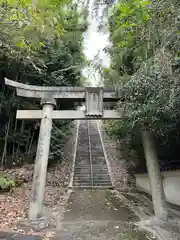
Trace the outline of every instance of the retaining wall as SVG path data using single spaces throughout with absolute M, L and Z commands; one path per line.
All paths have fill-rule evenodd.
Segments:
M 163 179 L 163 183 L 166 199 L 169 203 L 175 204 L 180 206 L 180 170 L 175 170 L 177 171 L 167 171 L 161 172 Z M 138 189 L 145 192 L 149 194 L 151 194 L 151 189 L 149 179 L 147 174 L 135 174 L 136 181 L 136 185 Z

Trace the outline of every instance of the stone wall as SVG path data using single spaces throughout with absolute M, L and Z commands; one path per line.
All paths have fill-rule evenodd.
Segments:
M 166 199 L 169 203 L 175 204 L 180 206 L 180 170 L 175 170 L 177 171 L 167 171 L 161 172 L 163 179 L 163 183 Z M 135 174 L 136 182 L 137 189 L 138 189 L 149 194 L 151 194 L 151 189 L 149 181 L 148 176 L 147 174 Z

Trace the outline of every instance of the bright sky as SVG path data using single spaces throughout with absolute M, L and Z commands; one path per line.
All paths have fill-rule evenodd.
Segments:
M 105 35 L 99 32 L 98 31 L 98 25 L 99 23 L 92 13 L 92 8 L 94 0 L 90 0 L 89 9 L 89 14 L 88 18 L 89 26 L 87 33 L 85 34 L 84 41 L 84 53 L 86 56 L 88 60 L 93 60 L 98 53 L 99 53 L 99 59 L 102 60 L 102 64 L 105 66 L 108 66 L 110 61 L 108 57 L 103 50 L 107 45 L 108 43 L 108 35 Z M 93 71 L 92 70 L 91 68 L 87 68 L 83 70 L 83 75 L 89 78 L 91 82 L 92 86 L 95 86 L 100 79 L 100 77 L 98 73 Z M 102 9 L 99 9 L 102 11 L 103 7 Z

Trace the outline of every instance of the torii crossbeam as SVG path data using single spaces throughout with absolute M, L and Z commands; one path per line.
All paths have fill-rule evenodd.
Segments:
M 119 93 L 117 94 L 113 89 L 98 87 L 89 87 L 85 88 L 79 87 L 51 87 L 37 86 L 24 84 L 10 80 L 5 77 L 5 84 L 16 88 L 17 95 L 30 98 L 40 98 L 42 110 L 17 110 L 16 119 L 41 119 L 40 131 L 39 136 L 36 156 L 33 179 L 32 190 L 28 215 L 29 220 L 36 220 L 42 216 L 42 210 L 44 199 L 44 192 L 45 188 L 48 159 L 50 143 L 52 124 L 53 119 L 96 119 L 120 119 L 123 114 L 123 110 L 119 112 L 112 110 L 103 110 L 103 102 L 117 101 L 123 96 Z M 85 101 L 85 110 L 54 110 L 56 103 L 55 98 L 62 99 L 70 99 L 83 102 Z

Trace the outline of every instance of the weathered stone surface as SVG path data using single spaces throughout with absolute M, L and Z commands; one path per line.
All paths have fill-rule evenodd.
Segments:
M 5 79 L 5 84 L 14 87 L 17 89 L 17 95 L 25 97 L 40 98 L 46 97 L 50 92 L 52 94 L 50 95 L 54 98 L 77 99 L 76 100 L 84 101 L 86 88 L 80 87 L 57 87 L 39 86 L 24 84 L 10 80 L 6 78 Z M 118 100 L 122 98 L 123 98 L 123 94 L 122 90 L 118 89 L 110 88 L 103 88 L 103 98 L 108 100 L 111 99 Z M 96 89 L 95 86 L 94 89 Z
M 52 119 L 72 119 L 76 120 L 85 119 L 118 119 L 122 118 L 123 114 L 124 114 L 124 110 L 122 108 L 121 112 L 120 109 L 118 112 L 114 110 L 105 110 L 103 111 L 103 115 L 98 111 L 88 112 L 88 114 L 85 114 L 85 112 L 80 110 L 57 110 L 53 111 L 52 115 Z M 41 119 L 43 116 L 43 112 L 40 110 L 17 110 L 17 113 L 16 118 L 19 119 Z
M 86 88 L 86 116 L 91 115 L 97 115 L 102 116 L 103 114 L 103 88 Z
M 53 110 L 54 102 L 51 104 L 45 104 L 43 107 L 43 115 L 42 117 L 40 130 L 38 144 L 36 157 L 34 171 L 32 190 L 31 200 L 30 201 L 29 212 L 28 216 L 29 220 L 33 220 L 37 219 L 42 216 L 42 212 L 44 197 L 47 170 L 48 158 L 49 153 L 50 141 L 52 124 L 52 120 L 51 118 Z

